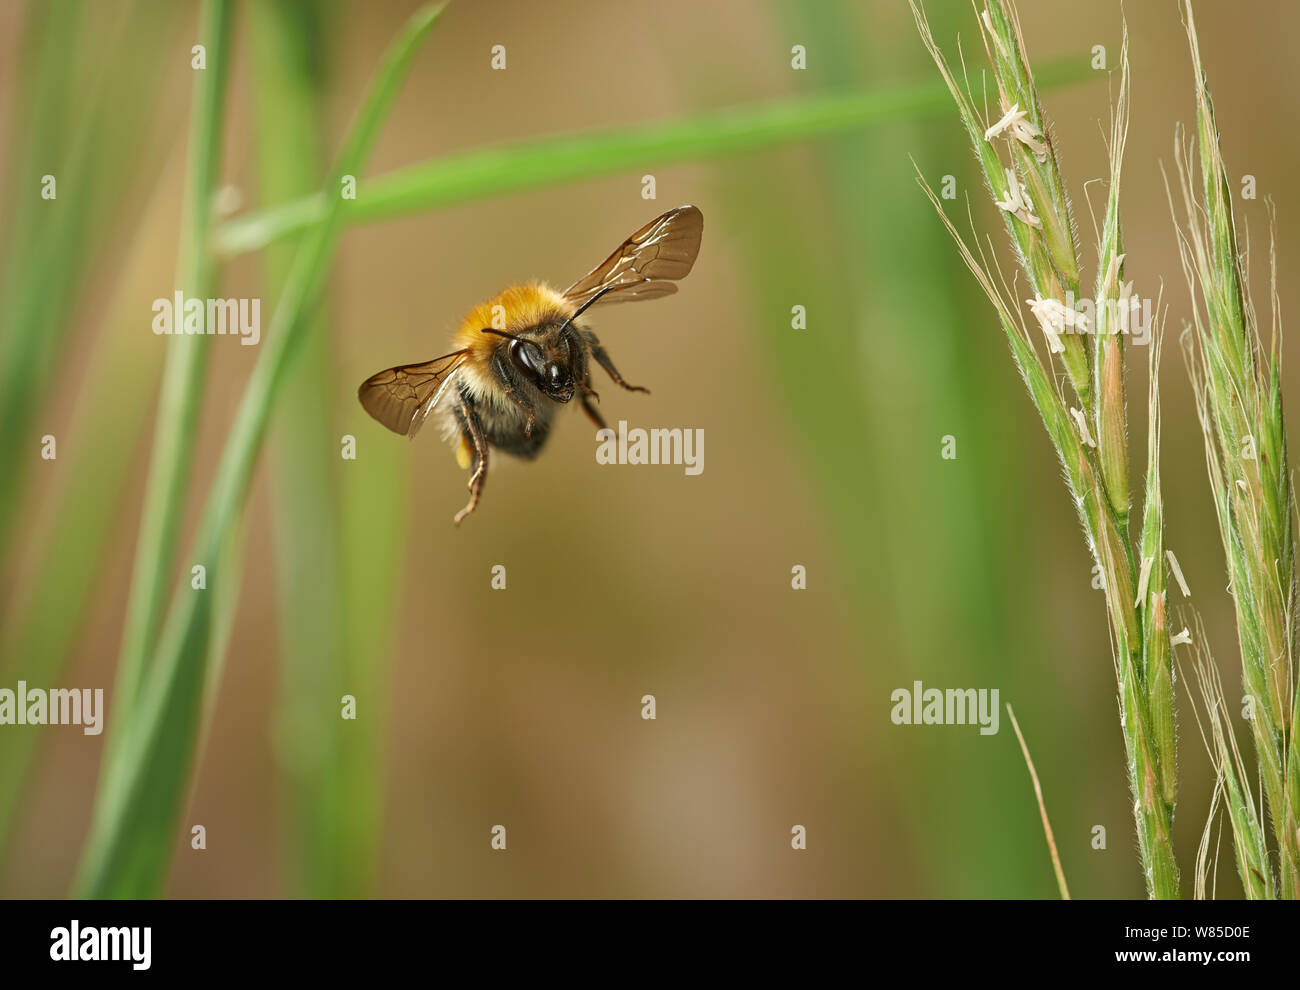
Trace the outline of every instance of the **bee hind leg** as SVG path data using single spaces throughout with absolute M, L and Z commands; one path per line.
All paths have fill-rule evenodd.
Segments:
M 468 483 L 470 495 L 469 502 L 454 516 L 454 522 L 458 527 L 465 517 L 475 510 L 480 499 L 486 476 L 487 459 L 487 451 L 484 449 L 476 454 L 474 468 Z
M 470 404 L 462 398 L 456 407 L 457 416 L 461 420 L 463 431 L 462 438 L 467 442 L 473 452 L 472 472 L 468 484 L 470 495 L 469 502 L 454 516 L 454 522 L 458 527 L 463 519 L 475 510 L 480 499 L 486 476 L 489 449 L 483 429 L 476 413 Z
M 588 330 L 584 332 L 592 355 L 614 382 L 626 390 L 649 394 L 650 390 L 646 387 L 631 385 L 625 381 L 593 332 Z

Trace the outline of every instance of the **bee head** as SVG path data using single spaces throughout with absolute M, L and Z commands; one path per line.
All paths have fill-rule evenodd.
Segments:
M 507 351 L 511 364 L 524 375 L 546 396 L 556 402 L 566 403 L 572 399 L 576 388 L 568 342 L 564 339 L 558 340 L 554 346 L 546 342 L 507 334 L 501 331 L 484 329 L 485 332 L 505 337 L 509 340 Z

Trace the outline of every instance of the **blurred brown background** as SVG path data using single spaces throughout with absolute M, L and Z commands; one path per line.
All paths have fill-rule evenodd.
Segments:
M 360 718 L 378 733 L 377 858 L 369 892 L 392 897 L 893 897 L 1052 896 L 1055 891 L 1028 776 L 1008 724 L 990 738 L 969 727 L 903 728 L 889 722 L 889 692 L 900 686 L 999 687 L 1026 730 L 1075 896 L 1141 897 L 1102 599 L 1053 457 L 994 323 L 913 180 L 910 154 L 928 177 L 957 174 L 982 228 L 1002 244 L 952 115 L 704 164 L 645 169 L 348 229 L 335 262 L 326 318 L 336 396 L 318 439 L 333 452 L 342 433 L 357 437 L 359 459 L 339 464 L 341 499 L 360 498 L 346 473 L 381 470 L 389 488 L 372 519 L 376 559 L 397 570 L 397 598 L 379 603 L 391 632 L 370 654 L 376 694 L 358 693 Z M 841 89 L 883 88 L 937 80 L 904 3 L 663 3 L 653 6 L 454 2 L 418 57 L 366 171 L 367 177 L 471 147 Z M 354 386 L 378 368 L 437 357 L 463 311 L 507 284 L 535 277 L 566 286 L 654 214 L 691 201 L 707 218 L 701 260 L 673 299 L 601 311 L 593 321 L 625 376 L 654 390 L 649 398 L 597 383 L 610 422 L 705 429 L 705 471 L 597 466 L 584 417 L 567 410 L 545 456 L 531 465 L 495 458 L 480 511 L 455 530 L 466 477 L 433 434 L 407 444 L 366 418 Z M 165 65 L 134 168 L 120 179 L 121 209 L 74 294 L 68 347 L 38 430 L 60 436 L 60 464 L 93 446 L 132 409 L 149 425 L 162 349 L 148 329 L 150 300 L 173 289 L 195 12 L 187 10 L 161 39 L 114 35 L 114 2 L 93 11 L 123 66 Z M 245 525 L 244 580 L 218 701 L 205 740 L 168 893 L 178 897 L 290 896 L 297 835 L 285 816 L 272 461 L 296 452 L 274 442 L 263 457 Z M 1163 368 L 1167 529 L 1230 686 L 1238 659 L 1221 553 L 1177 334 L 1190 313 L 1159 164 L 1172 168 L 1173 126 L 1192 117 L 1191 71 L 1177 3 L 1129 3 L 1134 110 L 1124 180 L 1128 272 L 1144 297 L 1165 286 L 1169 333 Z M 1196 10 L 1230 170 L 1256 175 L 1261 199 L 1240 204 L 1264 276 L 1267 195 L 1277 203 L 1283 307 L 1300 257 L 1294 4 L 1202 2 Z M 0 894 L 64 896 L 90 819 L 102 739 L 50 728 L 0 867 Z M 133 445 L 120 507 L 83 492 L 83 511 L 121 513 L 61 685 L 112 687 L 148 452 L 148 427 Z M 331 154 L 383 49 L 415 3 L 332 3 L 320 54 L 328 77 L 327 152 Z M 1103 79 L 1045 92 L 1089 267 L 1096 258 L 1087 190 L 1101 203 L 1108 84 Z M 1022 3 L 1030 59 L 1120 51 L 1120 4 Z M 218 340 L 210 373 L 190 525 L 259 348 Z M 240 10 L 223 175 L 247 207 L 259 204 L 247 11 Z M 62 474 L 34 472 L 23 528 L 0 587 L 13 604 L 39 559 Z M 1189 865 L 1208 807 L 1209 767 L 1183 696 L 1179 844 Z M 24 4 L 0 2 L 0 133 L 11 133 Z M 967 4 L 928 4 L 940 43 L 974 52 L 977 36 Z M 85 382 L 113 354 L 124 366 L 121 405 L 89 409 Z M 224 269 L 223 296 L 262 295 L 261 264 L 245 255 Z M 1131 350 L 1133 417 L 1143 408 L 1146 350 Z M 790 45 L 808 45 L 808 71 L 790 71 Z M 207 826 L 208 850 L 189 850 L 189 824 Z M 788 329 L 793 304 L 809 310 L 805 335 Z M 508 853 L 489 849 L 494 824 L 509 828 Z M 808 591 L 790 590 L 791 565 L 808 567 Z M 658 200 L 641 200 L 640 174 L 656 174 Z M 494 44 L 507 46 L 508 70 L 488 70 Z M 942 435 L 958 437 L 958 460 L 939 459 Z M 490 590 L 490 567 L 507 566 L 508 590 Z M 790 850 L 792 825 L 808 827 L 807 851 Z M 645 693 L 656 695 L 658 720 L 639 718 Z M 1106 851 L 1088 846 L 1095 824 L 1108 828 Z M 1225 859 L 1220 891 L 1238 883 Z

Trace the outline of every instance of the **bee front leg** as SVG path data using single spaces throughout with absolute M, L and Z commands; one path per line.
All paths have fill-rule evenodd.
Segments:
M 492 365 L 493 369 L 503 384 L 505 393 L 514 404 L 526 414 L 525 435 L 530 437 L 535 421 L 535 410 L 532 404 L 524 395 L 520 387 L 522 383 L 514 371 L 499 352 L 492 357 Z
M 612 362 L 609 356 L 592 331 L 586 330 L 584 333 L 592 355 L 614 382 L 627 390 L 641 392 L 649 394 L 650 390 L 644 387 L 631 385 L 626 382 Z
M 590 397 L 595 395 L 595 392 L 586 391 L 581 396 L 581 402 L 583 410 L 591 421 L 595 424 L 598 429 L 606 429 L 607 425 L 599 411 L 593 405 Z
M 464 434 L 474 452 L 474 457 L 471 476 L 468 483 L 470 498 L 466 506 L 455 515 L 454 522 L 457 527 L 467 515 L 474 511 L 480 499 L 486 476 L 489 446 L 478 415 L 468 400 L 460 397 L 456 409 L 458 417 L 462 424 Z

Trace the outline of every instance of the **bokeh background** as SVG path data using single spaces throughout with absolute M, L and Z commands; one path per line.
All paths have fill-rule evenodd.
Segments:
M 895 727 L 888 696 L 898 686 L 996 687 L 1015 707 L 1036 763 L 1074 895 L 1141 897 L 1103 603 L 1051 452 L 995 323 L 913 177 L 955 175 L 981 230 L 1002 238 L 951 113 L 708 162 L 645 167 L 347 229 L 317 325 L 278 410 L 242 523 L 243 577 L 225 662 L 176 841 L 169 896 L 622 897 L 1051 897 L 1056 892 L 1028 776 L 1009 724 L 989 738 L 970 727 Z M 12 301 L 20 270 L 46 279 L 37 311 L 7 312 L 0 362 L 35 347 L 42 392 L 0 441 L 0 488 L 9 523 L 0 560 L 0 685 L 102 687 L 112 693 L 166 339 L 150 332 L 151 300 L 173 293 L 197 15 L 193 3 L 0 2 L 0 282 Z M 903 1 L 663 3 L 652 6 L 453 2 L 417 57 L 364 175 L 475 147 L 840 91 L 883 90 L 938 81 Z M 608 420 L 705 429 L 705 471 L 597 466 L 585 418 L 567 411 L 545 457 L 530 465 L 496 458 L 480 511 L 455 530 L 466 478 L 433 434 L 406 443 L 368 419 L 355 400 L 355 385 L 378 368 L 437 357 L 463 310 L 509 283 L 536 276 L 566 286 L 654 214 L 687 201 L 707 220 L 700 262 L 673 299 L 600 311 L 594 322 L 625 376 L 653 388 L 649 398 L 598 384 Z M 1240 677 L 1223 561 L 1177 335 L 1189 311 L 1160 169 L 1193 108 L 1189 59 L 1176 2 L 1129 3 L 1134 115 L 1125 174 L 1127 270 L 1145 297 L 1165 287 L 1170 335 L 1164 365 L 1167 530 L 1230 686 Z M 1261 198 L 1239 203 L 1264 275 L 1267 195 L 1278 204 L 1283 304 L 1300 257 L 1294 4 L 1210 1 L 1196 11 L 1230 170 L 1256 176 Z M 0 727 L 0 895 L 64 897 L 89 824 L 104 741 L 74 728 Z M 415 2 L 306 4 L 298 56 L 318 116 L 298 121 L 302 160 L 323 175 L 375 65 Z M 238 6 L 222 175 L 227 211 L 277 202 L 260 103 L 282 81 L 264 43 L 265 3 Z M 1088 193 L 1099 203 L 1113 77 L 1103 72 L 1044 93 L 1090 264 L 1096 259 Z M 1038 0 L 1020 10 L 1031 60 L 1120 54 L 1121 5 Z M 187 541 L 258 348 L 214 339 L 186 526 Z M 1178 839 L 1187 882 L 1209 801 L 1209 765 L 1183 695 Z M 264 254 L 243 254 L 222 267 L 222 296 L 263 296 L 263 331 L 273 305 Z M 927 4 L 940 43 L 979 45 L 968 3 Z M 1145 387 L 1145 350 L 1130 350 L 1135 414 Z M 36 196 L 44 172 L 59 174 L 58 212 Z M 340 694 L 358 697 L 358 721 L 338 720 Z M 42 435 L 58 437 L 58 460 L 39 459 Z M 508 827 L 508 852 L 489 849 L 495 824 Z M 807 46 L 807 71 L 791 71 L 791 45 Z M 207 827 L 207 850 L 190 850 L 190 825 Z M 29 241 L 33 209 L 57 216 Z M 507 566 L 508 590 L 490 589 L 492 565 Z M 357 460 L 339 458 L 341 435 L 357 437 Z M 792 565 L 808 568 L 808 590 L 790 589 Z M 640 198 L 643 173 L 657 176 L 657 201 Z M 792 825 L 808 828 L 807 851 L 790 849 Z M 808 330 L 790 329 L 791 306 L 807 307 Z M 507 71 L 488 68 L 496 44 L 507 46 Z M 645 693 L 657 696 L 657 720 L 639 717 Z M 940 459 L 943 435 L 957 437 L 957 460 Z M 1219 894 L 1240 890 L 1225 858 Z M 1107 849 L 1091 848 L 1093 825 L 1107 828 Z

